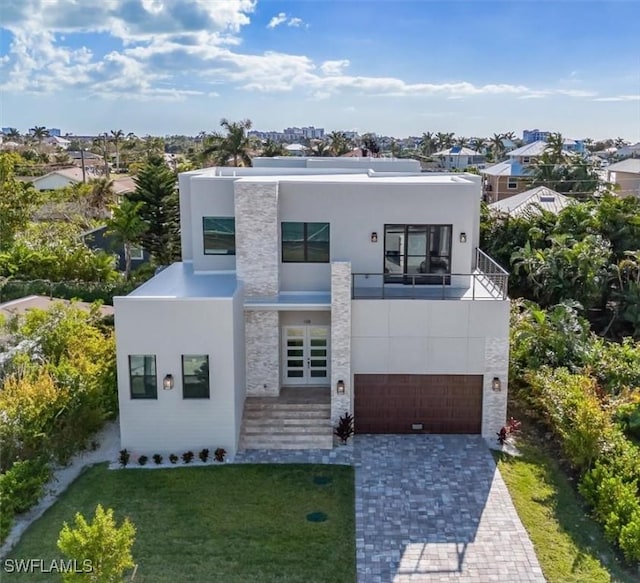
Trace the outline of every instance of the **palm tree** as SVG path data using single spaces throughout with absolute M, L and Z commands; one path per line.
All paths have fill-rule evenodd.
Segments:
M 513 141 L 516 139 L 516 134 L 514 131 L 511 131 L 507 132 L 502 136 L 506 139 Z
M 15 128 L 8 128 L 8 130 L 6 134 L 5 134 L 8 139 L 12 141 L 16 141 L 17 142 L 21 137 L 21 135 L 19 131 Z
M 437 139 L 435 135 L 431 132 L 427 132 L 422 134 L 419 145 L 421 153 L 425 156 L 429 156 L 435 152 L 437 147 Z
M 439 150 L 444 150 L 448 149 L 452 147 L 454 142 L 454 132 L 438 132 L 436 136 L 437 145 Z
M 107 177 L 94 180 L 90 182 L 91 188 L 87 201 L 88 207 L 92 216 L 96 218 L 104 217 L 110 205 L 114 203 L 116 195 L 113 186 L 113 181 Z
M 341 156 L 351 151 L 352 147 L 349 139 L 347 138 L 345 133 L 340 131 L 333 131 L 328 135 L 329 141 L 329 148 L 334 156 Z
M 614 146 L 617 148 L 621 148 L 627 145 L 627 141 L 620 137 L 619 137 L 614 140 Z
M 314 145 L 310 148 L 311 155 L 317 157 L 327 157 L 333 155 L 327 143 L 322 141 L 316 141 Z
M 276 156 L 282 156 L 286 155 L 286 151 L 283 144 L 267 138 L 262 147 L 261 156 L 271 157 Z
M 45 126 L 35 126 L 29 130 L 31 135 L 38 143 L 38 150 L 40 150 L 42 142 L 45 138 L 49 136 L 49 133 Z
M 208 138 L 209 144 L 204 150 L 202 154 L 205 159 L 212 155 L 216 164 L 223 166 L 229 165 L 230 158 L 232 161 L 232 166 L 237 167 L 241 163 L 245 166 L 252 166 L 250 151 L 253 145 L 251 139 L 246 132 L 252 128 L 252 121 L 248 119 L 232 122 L 223 117 L 220 122 L 221 127 L 226 130 L 226 135 L 215 133 Z
M 467 145 L 468 140 L 469 139 L 463 136 L 459 136 L 454 139 L 454 143 L 459 146 L 464 147 Z
M 498 161 L 502 156 L 504 154 L 505 148 L 503 141 L 504 139 L 504 135 L 499 133 L 494 133 L 492 137 L 489 140 L 489 146 L 494 155 L 496 161 Z
M 486 143 L 486 139 L 479 137 L 475 137 L 470 140 L 475 150 L 480 153 L 483 151 Z
M 369 156 L 377 157 L 380 152 L 380 147 L 376 136 L 372 133 L 365 133 L 361 138 L 361 146 L 363 150 L 366 150 Z
M 116 172 L 119 172 L 120 161 L 119 150 L 119 144 L 124 136 L 124 131 L 120 130 L 111 130 L 111 140 L 113 143 L 115 148 L 116 162 Z
M 125 262 L 125 279 L 129 281 L 131 270 L 131 245 L 137 241 L 147 228 L 145 224 L 139 215 L 140 210 L 144 203 L 140 202 L 135 203 L 129 199 L 125 198 L 120 205 L 114 208 L 112 218 L 107 221 L 107 233 L 113 236 L 116 242 L 124 246 Z

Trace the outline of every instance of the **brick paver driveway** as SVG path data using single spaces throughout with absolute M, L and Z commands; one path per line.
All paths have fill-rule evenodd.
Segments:
M 354 440 L 354 461 L 356 468 L 356 544 L 358 583 L 406 583 L 442 581 L 528 583 L 544 581 L 532 544 L 517 515 L 507 490 L 484 440 L 476 436 L 390 435 L 359 435 Z

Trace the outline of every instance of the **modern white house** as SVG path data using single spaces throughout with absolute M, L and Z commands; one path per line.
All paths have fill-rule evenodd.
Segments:
M 222 447 L 232 454 L 243 447 L 331 448 L 333 428 L 346 411 L 354 414 L 356 433 L 472 433 L 492 439 L 506 421 L 509 303 L 506 272 L 478 249 L 481 178 L 470 174 L 424 174 L 402 171 L 406 160 L 386 163 L 385 172 L 369 170 L 369 160 L 338 162 L 343 167 L 281 167 L 281 159 L 262 159 L 252 168 L 210 168 L 179 174 L 182 262 L 171 265 L 125 297 L 114 298 L 121 439 L 122 447 L 134 452 L 175 452 Z

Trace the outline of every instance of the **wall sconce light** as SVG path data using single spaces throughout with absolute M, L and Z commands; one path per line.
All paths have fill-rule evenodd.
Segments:
M 377 232 L 372 232 L 370 238 L 371 242 L 373 243 L 377 243 L 378 239 L 378 235 Z
M 336 386 L 337 394 L 344 394 L 345 392 L 345 384 L 343 380 L 338 380 Z
M 172 390 L 174 386 L 174 382 L 173 375 L 169 374 L 166 374 L 163 380 L 163 389 L 166 390 Z
M 461 232 L 459 236 L 459 239 L 460 243 L 466 243 L 467 241 L 467 237 L 466 232 Z
M 497 392 L 501 391 L 501 381 L 499 377 L 493 377 L 492 384 L 492 390 Z

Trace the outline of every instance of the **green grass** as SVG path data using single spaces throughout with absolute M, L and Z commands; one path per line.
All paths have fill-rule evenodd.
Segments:
M 498 466 L 511 495 L 519 516 L 529 534 L 548 583 L 579 583 L 622 582 L 637 583 L 638 577 L 622 567 L 614 551 L 604 538 L 601 527 L 589 517 L 572 483 L 553 458 L 524 435 L 518 439 L 518 448 L 522 455 L 519 459 L 505 454 L 495 453 Z
M 81 475 L 40 520 L 31 526 L 10 556 L 17 559 L 42 558 L 46 562 L 62 558 L 55 544 L 64 521 L 71 522 L 78 511 L 90 517 L 98 503 L 114 509 L 118 524 L 124 516 L 129 516 L 138 530 L 132 556 L 138 565 L 135 583 L 217 582 L 226 583 L 268 582 L 342 583 L 355 581 L 355 536 L 353 468 L 342 466 L 303 465 L 227 465 L 220 467 L 195 467 L 149 471 L 141 470 L 109 471 L 104 464 L 91 468 Z M 60 580 L 54 575 L 30 575 L 3 577 L 3 581 L 36 583 Z M 306 514 L 320 510 L 329 516 L 326 522 L 313 523 L 306 520 Z M 332 477 L 331 484 L 315 485 L 312 478 L 320 475 Z

